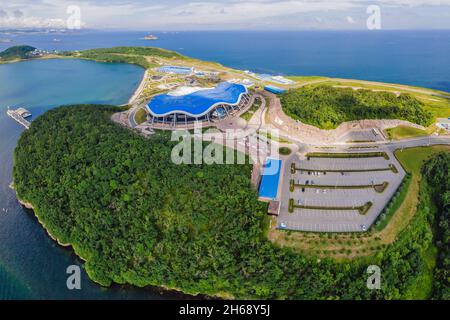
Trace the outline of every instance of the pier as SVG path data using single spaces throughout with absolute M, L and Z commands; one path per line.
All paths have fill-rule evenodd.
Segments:
M 22 125 L 27 129 L 29 129 L 31 123 L 28 120 L 24 119 L 31 116 L 31 113 L 27 110 L 23 108 L 19 108 L 15 110 L 13 110 L 8 107 L 7 114 L 9 116 L 15 120 L 17 122 Z

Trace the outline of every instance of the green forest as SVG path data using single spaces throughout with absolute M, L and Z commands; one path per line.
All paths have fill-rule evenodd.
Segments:
M 423 169 L 423 174 L 426 178 L 433 191 L 434 199 L 433 199 L 437 206 L 438 212 L 437 216 L 433 219 L 435 227 L 435 242 L 439 252 L 436 270 L 435 271 L 435 282 L 434 298 L 441 299 L 450 300 L 450 153 L 442 153 L 437 156 L 427 161 Z
M 423 103 L 411 95 L 407 94 L 402 94 L 398 96 L 390 92 L 366 90 L 365 89 L 355 90 L 351 88 L 338 88 L 326 85 L 319 85 L 290 90 L 281 96 L 281 100 L 283 111 L 289 116 L 304 123 L 316 126 L 323 129 L 334 129 L 342 123 L 347 121 L 367 119 L 395 119 L 406 120 L 420 125 L 427 126 L 431 125 L 433 121 L 432 113 L 426 110 Z
M 106 287 L 113 283 L 139 286 L 162 286 L 193 294 L 203 294 L 237 298 L 290 299 L 413 299 L 428 271 L 424 253 L 436 242 L 440 249 L 442 258 L 435 279 L 448 278 L 448 213 L 448 191 L 445 198 L 446 216 L 440 218 L 439 230 L 433 239 L 433 218 L 438 217 L 426 179 L 422 183 L 421 204 L 409 227 L 401 232 L 396 242 L 384 248 L 375 256 L 343 263 L 303 256 L 291 249 L 279 247 L 267 240 L 268 221 L 265 204 L 257 201 L 257 192 L 250 182 L 251 165 L 176 165 L 171 162 L 171 150 L 175 144 L 166 133 L 158 133 L 147 139 L 110 121 L 111 114 L 120 110 L 113 106 L 82 105 L 60 107 L 47 112 L 32 123 L 31 128 L 23 133 L 14 154 L 14 182 L 18 197 L 33 204 L 36 214 L 48 230 L 63 243 L 71 244 L 78 255 L 86 260 L 85 267 L 90 278 Z M 380 265 L 382 272 L 382 290 L 369 290 L 366 286 L 368 265 Z M 445 161 L 437 160 L 423 169 L 440 175 L 439 181 L 448 185 L 448 154 Z M 448 293 L 448 286 L 442 282 L 436 290 Z
M 1 52 L 0 53 L 0 60 L 9 61 L 9 60 L 22 59 L 26 59 L 30 58 L 29 53 L 35 50 L 36 48 L 29 46 L 15 46 L 7 49 Z
M 114 47 L 112 48 L 108 48 L 92 49 L 79 52 L 67 52 L 63 55 L 71 56 L 103 62 L 126 63 L 138 65 L 146 69 L 156 66 L 150 62 L 145 58 L 151 56 L 165 58 L 176 58 L 181 59 L 185 57 L 175 52 L 153 47 Z

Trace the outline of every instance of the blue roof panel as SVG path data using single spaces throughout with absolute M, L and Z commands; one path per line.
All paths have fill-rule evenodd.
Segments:
M 264 87 L 265 90 L 275 94 L 282 94 L 286 92 L 287 90 L 274 86 L 269 85 Z
M 147 106 L 150 112 L 155 116 L 164 116 L 169 114 L 178 113 L 187 114 L 191 116 L 201 116 L 207 113 L 215 106 L 219 104 L 226 104 L 235 105 L 239 103 L 241 96 L 248 92 L 245 86 L 238 84 L 233 84 L 228 82 L 224 82 L 219 84 L 216 88 L 212 89 L 201 90 L 184 96 L 173 96 L 166 94 L 157 95 L 149 102 Z

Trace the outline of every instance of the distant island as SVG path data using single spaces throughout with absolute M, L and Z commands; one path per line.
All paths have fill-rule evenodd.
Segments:
M 24 59 L 28 59 L 33 58 L 33 54 L 31 53 L 35 52 L 36 48 L 31 46 L 14 46 L 16 47 L 11 47 L 2 52 L 0 52 L 0 60 L 6 61 Z
M 45 50 L 41 50 L 34 47 L 24 45 L 26 46 L 17 46 L 11 47 L 1 52 L 0 53 L 0 63 L 5 63 L 16 62 L 24 60 L 27 60 L 39 58 L 51 58 L 51 57 L 55 58 L 56 56 L 50 52 Z
M 57 54 L 57 58 L 73 58 L 116 63 L 131 63 L 147 69 L 144 78 L 129 106 L 76 105 L 56 108 L 37 118 L 21 136 L 14 154 L 14 187 L 21 202 L 31 208 L 50 235 L 62 245 L 72 246 L 76 254 L 85 261 L 85 268 L 90 278 L 101 285 L 130 284 L 138 287 L 155 286 L 184 292 L 225 298 L 252 299 L 448 299 L 450 292 L 447 284 L 449 245 L 448 240 L 450 147 L 445 133 L 442 138 L 433 124 L 450 110 L 450 94 L 443 92 L 409 86 L 320 77 L 291 77 L 284 83 L 277 83 L 280 95 L 272 94 L 273 81 L 214 63 L 190 58 L 169 50 L 147 47 L 115 47 Z M 406 174 L 373 227 L 363 232 L 305 232 L 279 229 L 276 218 L 267 214 L 274 203 L 261 202 L 253 179 L 255 167 L 249 164 L 221 165 L 176 165 L 170 161 L 172 148 L 176 145 L 168 131 L 151 127 L 147 105 L 151 98 L 179 87 L 214 87 L 222 82 L 245 83 L 254 99 L 237 116 L 240 123 L 278 126 L 286 131 L 295 126 L 305 129 L 299 137 L 308 143 L 290 141 L 291 136 L 277 138 L 258 130 L 259 137 L 265 136 L 268 143 L 276 143 L 283 147 L 283 159 L 287 164 L 300 152 L 296 144 L 321 151 L 307 155 L 324 159 L 332 156 L 332 148 L 345 149 L 336 164 L 347 158 L 361 159 L 365 165 L 374 159 L 382 164 L 389 159 L 387 152 L 398 161 L 398 168 L 392 167 L 374 169 L 395 176 L 402 167 Z M 415 130 L 413 137 L 430 136 L 407 148 L 392 140 L 335 143 L 334 129 L 363 125 L 368 117 L 379 128 L 398 130 L 399 123 Z M 292 164 L 284 168 L 286 176 L 302 171 L 309 181 L 295 192 L 301 195 L 325 174 L 346 175 L 339 170 L 301 169 Z M 368 264 L 382 266 L 384 282 L 380 290 L 368 290 L 366 284 Z M 301 203 L 288 200 L 291 207 L 302 207 Z M 431 133 L 440 139 L 431 145 Z M 289 187 L 295 189 L 298 181 L 292 181 Z M 377 188 L 373 181 L 366 188 Z M 314 139 L 326 141 L 314 145 Z M 361 167 L 359 173 L 368 171 Z

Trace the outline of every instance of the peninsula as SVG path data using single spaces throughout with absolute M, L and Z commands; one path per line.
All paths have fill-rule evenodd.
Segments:
M 22 135 L 14 154 L 14 185 L 19 199 L 32 206 L 41 223 L 59 243 L 71 245 L 78 256 L 83 257 L 89 278 L 102 285 L 129 284 L 140 287 L 155 286 L 196 294 L 242 299 L 421 299 L 449 297 L 447 279 L 449 245 L 448 241 L 450 142 L 448 127 L 450 112 L 450 93 L 402 85 L 320 77 L 268 77 L 190 58 L 164 49 L 145 47 L 116 47 L 58 54 L 58 58 L 88 59 L 102 62 L 133 63 L 146 69 L 144 79 L 127 106 L 76 105 L 57 108 L 36 119 Z M 205 151 L 212 145 L 225 144 L 236 156 L 244 154 L 245 164 L 176 164 L 171 161 L 172 150 L 178 144 L 170 139 L 173 131 L 190 131 L 198 125 L 203 128 L 202 141 Z M 366 272 L 369 265 L 383 266 L 383 275 L 387 280 L 379 291 L 366 288 Z M 280 150 L 280 166 L 275 174 L 267 174 L 267 164 L 276 161 L 267 156 L 267 150 Z M 226 143 L 220 134 L 231 128 L 246 134 Z

